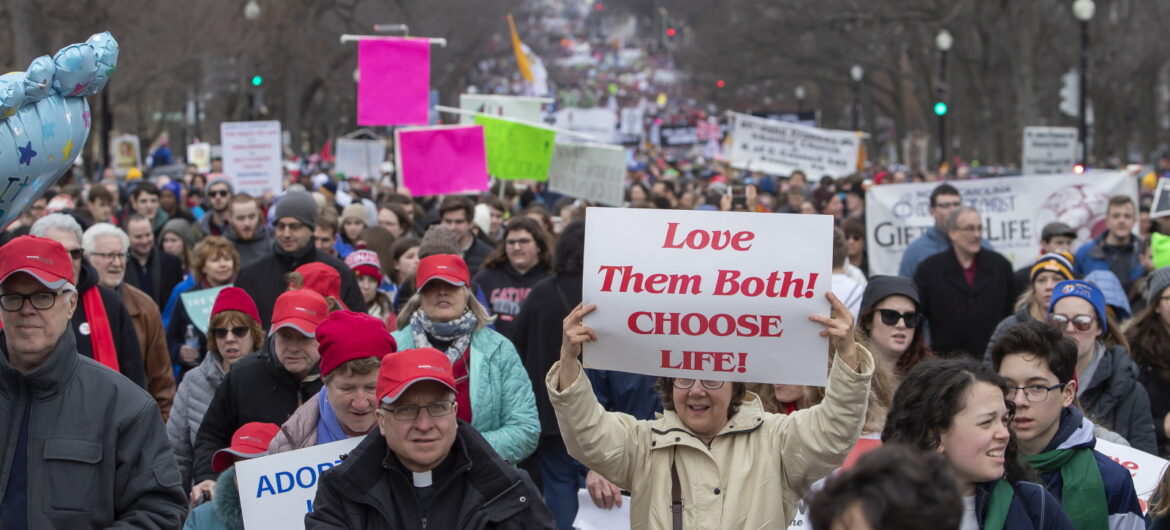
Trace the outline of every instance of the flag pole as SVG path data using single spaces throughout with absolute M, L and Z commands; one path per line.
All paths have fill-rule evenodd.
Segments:
M 501 116 L 440 105 L 435 105 L 433 109 L 446 113 L 470 116 L 475 116 L 480 115 L 511 122 L 538 127 L 553 131 L 559 134 L 594 141 L 599 141 L 595 136 L 570 130 L 553 127 L 543 124 L 518 119 L 506 116 Z
M 447 45 L 447 40 L 443 38 L 404 37 L 391 36 L 369 35 L 344 34 L 340 36 L 340 41 L 343 43 L 365 40 L 386 40 L 409 39 L 426 39 L 433 45 L 445 48 Z

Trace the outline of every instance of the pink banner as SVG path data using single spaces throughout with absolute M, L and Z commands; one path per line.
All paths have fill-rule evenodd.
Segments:
M 483 126 L 476 125 L 397 129 L 395 133 L 395 146 L 397 163 L 401 184 L 409 189 L 414 196 L 450 194 L 488 190 L 487 162 Z
M 394 38 L 390 39 L 366 39 L 358 42 L 358 124 L 362 126 L 384 126 L 428 124 L 428 114 L 430 70 L 430 44 L 428 39 Z

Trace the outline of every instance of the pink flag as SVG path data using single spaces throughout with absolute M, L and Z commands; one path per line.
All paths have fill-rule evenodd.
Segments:
M 483 127 L 478 125 L 458 125 L 399 129 L 394 132 L 397 164 L 401 184 L 409 189 L 414 196 L 437 195 L 488 190 L 488 178 L 486 153 Z
M 424 124 L 428 123 L 429 83 L 430 79 L 429 60 L 430 44 L 428 39 L 400 38 L 362 40 L 358 42 L 358 124 L 362 126 L 382 126 Z

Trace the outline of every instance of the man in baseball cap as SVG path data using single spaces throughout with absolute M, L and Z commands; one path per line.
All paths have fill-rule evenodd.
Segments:
M 241 426 L 232 436 L 231 445 L 216 452 L 212 464 L 213 469 L 220 474 L 216 481 L 214 500 L 200 505 L 193 509 L 187 522 L 185 528 L 243 528 L 242 515 L 234 465 L 238 461 L 262 457 L 268 455 L 268 444 L 280 430 L 279 426 L 271 423 L 253 422 Z
M 469 521 L 488 520 L 505 527 L 555 529 L 555 521 L 528 475 L 506 463 L 477 431 L 456 417 L 455 382 L 450 362 L 445 354 L 432 348 L 417 348 L 384 356 L 375 391 L 380 405 L 376 413 L 379 430 L 368 435 L 343 463 L 321 477 L 312 513 L 306 516 L 306 528 L 357 528 L 378 520 L 388 527 L 416 527 L 424 524 L 438 528 L 456 528 Z M 417 507 L 395 499 L 419 499 Z
M 177 468 L 155 400 L 127 377 L 79 354 L 69 321 L 78 304 L 72 260 L 60 241 L 23 235 L 0 247 L 0 391 L 0 424 L 12 427 L 0 446 L 0 469 L 8 482 L 0 495 L 0 528 L 103 528 L 125 524 L 166 528 L 178 526 L 186 512 Z M 76 464 L 86 468 L 84 481 L 77 478 Z

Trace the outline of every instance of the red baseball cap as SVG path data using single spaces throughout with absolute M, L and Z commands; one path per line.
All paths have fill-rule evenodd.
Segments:
M 307 337 L 315 337 L 315 333 L 318 326 L 326 317 L 328 313 L 328 306 L 323 296 L 314 290 L 306 288 L 288 291 L 280 295 L 275 302 L 270 335 L 284 327 L 292 327 Z
M 21 236 L 0 247 L 0 283 L 4 282 L 13 274 L 21 272 L 31 275 L 48 289 L 57 289 L 73 280 L 73 269 L 71 257 L 62 244 L 55 240 L 33 236 Z
M 316 336 L 319 342 L 320 364 L 320 374 L 323 379 L 336 368 L 349 361 L 369 357 L 380 358 L 397 350 L 396 341 L 387 330 L 382 320 L 364 313 L 341 310 L 332 313 L 318 326 Z
M 280 427 L 274 423 L 250 422 L 237 429 L 232 437 L 230 447 L 218 450 L 213 456 L 212 469 L 217 473 L 222 472 L 233 465 L 237 456 L 246 459 L 259 457 L 267 455 L 269 446 L 274 437 L 280 432 Z
M 427 380 L 441 383 L 453 391 L 457 391 L 450 360 L 445 354 L 433 348 L 417 348 L 390 354 L 383 357 L 376 388 L 377 397 L 381 403 L 393 403 L 414 383 Z
M 340 273 L 330 265 L 320 262 L 313 262 L 298 267 L 295 272 L 300 273 L 303 279 L 303 287 L 318 292 L 324 297 L 333 297 L 340 302 L 341 280 Z
M 241 288 L 232 286 L 222 289 L 218 294 L 215 300 L 211 313 L 212 316 L 227 310 L 233 310 L 241 312 L 252 318 L 255 322 L 260 323 L 261 321 L 257 307 L 253 299 Z
M 439 254 L 426 257 L 419 261 L 416 277 L 416 288 L 420 290 L 428 282 L 433 279 L 438 279 L 456 286 L 462 286 L 470 284 L 470 276 L 467 264 L 461 257 L 450 254 Z

